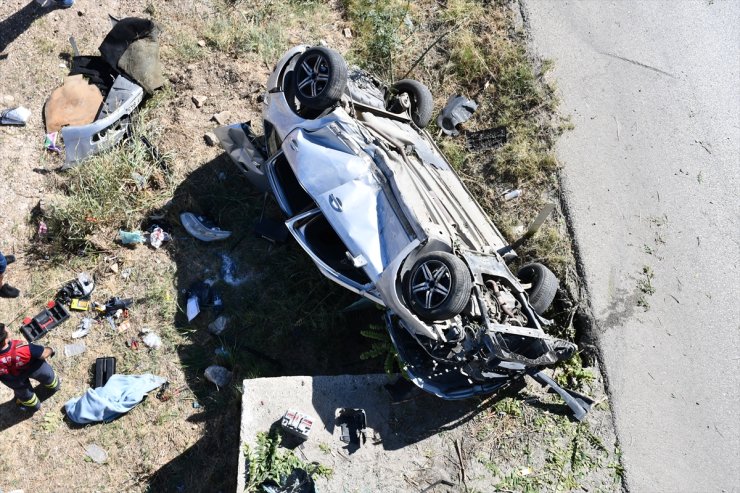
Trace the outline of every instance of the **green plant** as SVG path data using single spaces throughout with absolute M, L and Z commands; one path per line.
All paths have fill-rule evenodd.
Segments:
M 361 335 L 371 340 L 371 344 L 370 348 L 361 354 L 360 359 L 365 360 L 380 357 L 384 357 L 384 369 L 387 374 L 395 374 L 397 363 L 400 367 L 397 351 L 391 340 L 389 335 L 386 330 L 378 326 L 371 325 L 369 329 L 360 331 Z
M 248 469 L 248 477 L 245 492 L 250 493 L 260 491 L 260 487 L 265 481 L 272 480 L 279 484 L 295 469 L 304 469 L 312 477 L 318 476 L 329 477 L 334 473 L 331 469 L 314 462 L 309 464 L 297 457 L 292 450 L 280 450 L 279 445 L 281 438 L 279 432 L 275 431 L 268 434 L 263 432 L 257 434 L 255 447 L 244 444 L 245 453 Z
M 637 305 L 641 307 L 646 311 L 650 309 L 650 305 L 647 298 L 655 293 L 655 288 L 653 284 L 654 273 L 651 267 L 647 265 L 644 265 L 637 281 L 637 288 L 638 292 Z

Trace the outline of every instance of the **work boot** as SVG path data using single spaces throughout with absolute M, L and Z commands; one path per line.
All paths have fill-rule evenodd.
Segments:
M 51 384 L 47 385 L 44 385 L 44 387 L 47 391 L 49 396 L 53 395 L 59 391 L 61 387 L 61 383 L 62 383 L 61 379 L 56 376 L 55 376 L 54 380 Z
M 34 413 L 41 408 L 41 402 L 35 394 L 34 394 L 32 398 L 27 401 L 21 401 L 18 399 L 16 399 L 16 404 L 21 411 L 26 412 Z
M 0 297 L 9 298 L 17 298 L 20 294 L 20 290 L 9 285 L 9 284 L 5 283 L 0 289 Z

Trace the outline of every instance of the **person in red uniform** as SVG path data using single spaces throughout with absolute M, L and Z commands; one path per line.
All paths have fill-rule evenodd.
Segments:
M 27 344 L 19 340 L 11 340 L 4 324 L 0 323 L 0 381 L 14 391 L 16 403 L 21 410 L 34 412 L 41 408 L 41 402 L 35 393 L 30 381 L 31 378 L 39 382 L 52 394 L 60 389 L 60 382 L 51 366 L 45 361 L 56 354 L 52 348 L 33 344 Z

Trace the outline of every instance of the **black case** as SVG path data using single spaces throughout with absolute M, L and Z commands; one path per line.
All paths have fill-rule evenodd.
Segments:
M 101 358 L 97 358 L 95 364 L 95 375 L 94 388 L 98 388 L 105 385 L 110 377 L 116 373 L 116 357 L 103 357 Z

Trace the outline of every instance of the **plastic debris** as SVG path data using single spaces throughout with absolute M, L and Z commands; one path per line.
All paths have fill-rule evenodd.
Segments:
M 40 221 L 38 225 L 37 233 L 38 237 L 42 239 L 45 238 L 48 233 L 48 228 L 47 224 L 43 221 Z
M 218 388 L 225 387 L 231 381 L 232 377 L 232 373 L 227 369 L 221 366 L 213 365 L 208 367 L 205 371 L 205 375 L 206 379 L 215 384 Z
M 469 120 L 472 115 L 477 108 L 477 103 L 460 95 L 450 97 L 446 105 L 440 113 L 437 119 L 437 124 L 445 134 L 453 136 L 459 135 L 456 126 Z
M 517 198 L 521 195 L 522 191 L 520 189 L 517 189 L 506 192 L 503 197 L 505 201 L 511 200 Z
M 216 335 L 220 335 L 226 328 L 228 320 L 227 316 L 221 315 L 208 325 L 208 331 L 212 334 Z
M 187 301 L 186 311 L 187 317 L 189 322 L 193 320 L 200 312 L 200 309 L 198 299 L 196 296 L 190 296 Z
M 153 332 L 147 332 L 142 338 L 143 343 L 148 347 L 154 349 L 159 349 L 162 345 L 162 341 L 159 335 Z
M 503 126 L 481 130 L 476 132 L 470 132 L 466 133 L 466 137 L 468 149 L 472 151 L 479 151 L 497 148 L 500 147 L 507 142 L 508 136 L 508 132 L 506 127 Z
M 192 236 L 202 241 L 208 242 L 222 240 L 229 238 L 233 234 L 229 231 L 220 230 L 213 222 L 202 216 L 199 216 L 189 212 L 185 212 L 180 215 L 181 222 L 188 233 Z
M 26 125 L 31 115 L 31 111 L 24 107 L 20 106 L 13 108 L 7 109 L 0 111 L 0 124 L 7 125 L 17 125 L 21 126 Z
M 133 232 L 128 232 L 123 230 L 119 230 L 118 234 L 118 238 L 124 245 L 144 243 L 145 239 L 142 233 L 137 231 Z
M 156 249 L 160 248 L 164 242 L 171 240 L 171 236 L 167 233 L 159 226 L 156 225 L 152 227 L 149 238 L 149 244 Z
M 89 273 L 85 272 L 80 272 L 77 277 L 77 282 L 83 294 L 83 297 L 89 296 L 94 289 L 95 285 L 94 279 Z
M 84 343 L 77 343 L 75 344 L 71 344 L 65 345 L 64 349 L 64 353 L 66 357 L 71 357 L 79 355 L 86 351 L 86 347 Z
M 76 331 L 72 333 L 72 339 L 78 339 L 84 337 L 89 333 L 92 327 L 93 319 L 88 317 L 82 319 Z
M 86 455 L 95 463 L 102 464 L 106 462 L 108 458 L 107 452 L 99 446 L 95 444 L 88 444 L 85 448 Z
M 62 149 L 57 146 L 56 143 L 58 132 L 50 132 L 45 135 L 44 144 L 44 149 L 54 152 L 61 153 Z

